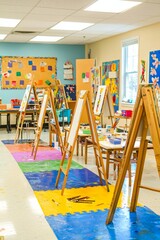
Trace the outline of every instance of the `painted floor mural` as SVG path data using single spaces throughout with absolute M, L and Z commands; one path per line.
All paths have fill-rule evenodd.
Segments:
M 59 182 L 58 189 L 54 187 L 60 164 L 61 154 L 59 150 L 49 147 L 39 147 L 38 150 L 36 160 L 31 157 L 31 144 L 27 143 L 13 144 L 13 141 L 3 141 L 8 149 L 11 153 L 27 179 L 33 190 L 45 215 L 47 221 L 59 240 L 108 240 L 119 240 L 150 239 L 160 239 L 160 216 L 156 214 L 146 207 L 139 205 L 135 213 L 130 213 L 128 206 L 128 198 L 127 193 L 123 192 L 119 200 L 117 209 L 112 223 L 108 225 L 105 224 L 114 189 L 113 185 L 109 185 L 110 192 L 106 191 L 105 182 L 103 186 L 99 184 L 99 177 L 95 174 L 74 161 L 74 156 L 71 166 L 65 191 L 63 197 L 61 194 L 61 189 L 63 181 L 63 177 L 62 175 Z

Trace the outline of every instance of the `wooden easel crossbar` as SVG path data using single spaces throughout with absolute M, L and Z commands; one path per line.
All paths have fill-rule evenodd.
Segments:
M 44 94 L 44 98 L 43 99 L 41 108 L 38 120 L 37 128 L 35 136 L 35 138 L 32 149 L 32 155 L 34 159 L 36 158 L 37 148 L 38 150 L 38 145 L 40 140 L 40 136 L 43 128 L 44 119 L 46 114 L 48 104 L 49 106 L 50 104 L 50 110 L 53 116 L 54 121 L 55 121 L 53 125 L 54 125 L 55 134 L 57 134 L 58 141 L 62 154 L 63 152 L 63 143 L 60 128 L 58 120 L 56 113 L 56 110 L 54 104 L 54 95 L 52 90 L 50 89 L 52 88 L 47 88 Z
M 148 142 L 147 137 L 148 128 L 149 129 L 152 140 L 157 166 L 158 173 L 160 177 L 160 116 L 158 107 L 157 100 L 154 88 L 152 85 L 140 85 L 139 88 L 137 97 L 130 126 L 127 140 L 122 162 L 122 167 L 121 167 L 118 179 L 116 183 L 115 189 L 109 212 L 106 220 L 106 224 L 108 224 L 112 221 L 120 195 L 124 181 L 127 169 L 130 163 L 130 159 L 133 149 L 135 141 L 139 131 L 141 130 L 141 140 L 139 152 L 138 154 L 137 165 L 134 184 L 131 201 L 130 210 L 132 212 L 136 210 L 136 207 L 140 188 L 144 188 L 150 190 L 160 192 L 160 190 L 152 188 L 145 186 L 141 186 L 141 182 L 144 165 Z
M 60 165 L 56 181 L 56 187 L 58 187 L 58 185 L 61 173 L 65 174 L 64 175 L 64 179 L 62 187 L 62 196 L 67 182 L 69 170 L 71 165 L 73 153 L 78 135 L 79 128 L 80 126 L 80 122 L 83 110 L 85 106 L 86 106 L 89 122 L 93 144 L 96 163 L 101 184 L 102 184 L 102 174 L 106 183 L 107 189 L 109 192 L 109 188 L 108 183 L 106 178 L 106 174 L 103 161 L 98 139 L 98 135 L 96 130 L 95 117 L 92 110 L 91 103 L 90 103 L 88 91 L 84 90 L 80 91 L 78 100 L 77 100 L 75 108 L 74 115 L 72 118 L 71 126 L 65 143 L 64 150 Z M 68 155 L 68 159 L 67 168 L 66 166 L 65 170 L 63 165 L 67 154 Z

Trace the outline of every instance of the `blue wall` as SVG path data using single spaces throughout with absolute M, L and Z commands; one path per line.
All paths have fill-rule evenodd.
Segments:
M 27 57 L 31 56 L 32 57 L 56 57 L 57 59 L 57 79 L 61 80 L 62 85 L 63 84 L 75 84 L 76 82 L 76 59 L 84 59 L 85 57 L 85 45 L 69 45 L 47 44 L 33 44 L 27 43 L 29 44 L 19 43 L 0 43 L 0 56 L 22 56 Z M 16 89 L 6 90 L 0 89 L 0 98 L 2 98 L 2 103 L 7 104 L 5 103 L 10 103 L 10 99 L 15 98 L 21 99 L 23 98 L 24 90 L 20 90 Z M 63 80 L 63 65 L 67 60 L 71 61 L 73 65 L 74 69 L 74 79 L 73 81 L 69 81 Z

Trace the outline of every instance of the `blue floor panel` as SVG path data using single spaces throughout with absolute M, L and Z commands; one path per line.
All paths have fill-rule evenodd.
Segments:
M 71 188 L 77 188 L 91 186 L 96 186 L 100 185 L 100 181 L 99 176 L 98 176 L 90 171 L 90 170 L 83 168 L 85 169 L 70 169 L 68 178 L 66 186 L 66 188 L 70 189 Z M 31 186 L 34 191 L 39 191 L 52 190 L 56 189 L 55 186 L 56 179 L 58 172 L 59 171 L 52 170 L 54 171 L 31 173 L 33 172 L 24 173 Z M 60 190 L 62 187 L 64 176 L 62 172 L 59 182 L 58 187 Z M 105 185 L 105 181 L 103 181 L 104 186 Z
M 160 240 L 160 216 L 157 215 L 149 209 L 145 207 L 137 207 L 136 212 L 130 213 L 128 208 L 121 209 L 117 208 L 114 217 L 112 224 L 106 225 L 105 223 L 107 216 L 108 211 L 101 211 L 79 214 L 78 213 L 73 215 L 69 214 L 65 216 L 60 215 L 56 216 L 52 216 L 46 217 L 46 219 L 59 240 L 120 240 Z

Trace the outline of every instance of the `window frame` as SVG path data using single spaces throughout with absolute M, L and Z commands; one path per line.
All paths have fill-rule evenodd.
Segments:
M 124 71 L 124 67 L 126 64 L 126 56 L 124 61 L 124 52 L 123 47 L 126 47 L 135 43 L 138 44 L 138 52 L 137 67 L 137 71 L 128 72 L 130 73 L 128 74 L 133 73 L 137 73 L 137 87 L 139 83 L 139 63 L 138 65 L 139 61 L 139 37 L 133 37 L 135 38 L 126 39 L 122 41 L 121 46 L 121 82 L 120 87 L 121 85 L 120 91 L 121 95 L 120 93 L 120 101 L 121 105 L 127 105 L 131 106 L 135 104 L 134 102 L 127 102 L 123 101 L 124 97 L 125 85 L 124 83 L 126 83 L 126 78 L 123 77 L 126 76 L 126 71 Z M 138 92 L 138 87 L 137 90 Z

